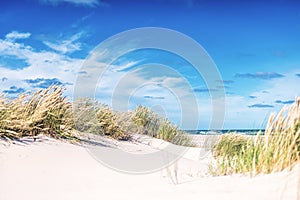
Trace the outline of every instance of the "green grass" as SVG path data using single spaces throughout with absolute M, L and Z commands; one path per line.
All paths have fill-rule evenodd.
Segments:
M 261 173 L 268 173 L 280 171 L 286 169 L 290 170 L 296 164 L 300 161 L 300 98 L 297 98 L 294 104 L 289 107 L 285 107 L 276 115 L 274 112 L 270 117 L 264 135 L 260 133 L 255 136 L 245 136 L 234 134 L 229 134 L 223 135 L 213 147 L 212 152 L 217 162 L 216 167 L 213 168 L 213 173 L 219 175 L 225 175 L 235 173 L 239 173 L 255 175 Z

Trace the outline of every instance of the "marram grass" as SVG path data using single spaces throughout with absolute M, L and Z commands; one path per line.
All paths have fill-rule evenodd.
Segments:
M 42 89 L 30 94 L 22 94 L 13 99 L 7 99 L 0 95 L 0 138 L 13 139 L 17 139 L 26 136 L 35 136 L 39 134 L 44 134 L 56 138 L 77 139 L 74 135 L 78 135 L 78 131 L 82 134 L 90 133 L 108 136 L 117 139 L 125 140 L 130 139 L 130 133 L 146 134 L 161 139 L 165 140 L 178 145 L 193 146 L 192 142 L 185 132 L 178 130 L 178 127 L 166 119 L 160 117 L 147 107 L 143 106 L 138 106 L 134 111 L 126 112 L 116 112 L 107 106 L 89 98 L 82 97 L 71 103 L 67 98 L 63 96 L 63 88 L 54 85 L 46 89 Z
M 82 133 L 88 133 L 108 136 L 112 138 L 122 140 L 129 139 L 129 135 L 124 132 L 120 127 L 117 122 L 117 116 L 115 112 L 109 107 L 96 101 L 89 98 L 78 98 L 74 103 L 74 114 L 75 128 Z
M 25 136 L 35 136 L 41 133 L 57 138 L 72 138 L 71 131 L 73 127 L 73 122 L 71 104 L 62 94 L 63 89 L 57 86 L 52 86 L 47 89 L 43 89 L 31 94 L 22 94 L 14 99 L 7 99 L 0 95 L 0 138 L 15 139 Z
M 268 173 L 280 171 L 286 169 L 290 170 L 294 165 L 300 162 L 300 98 L 296 98 L 295 102 L 289 107 L 285 107 L 276 115 L 275 113 L 271 114 L 264 134 L 258 133 L 255 137 L 230 134 L 223 135 L 213 147 L 212 152 L 216 160 L 216 167 L 214 167 L 213 172 L 218 175 L 225 175 L 235 173 L 241 173 L 254 175 L 261 173 Z
M 107 106 L 104 106 L 98 110 L 97 115 L 98 122 L 104 133 L 104 135 L 112 136 L 113 138 L 121 140 L 125 140 L 129 138 L 129 135 L 125 133 L 125 131 L 121 128 L 117 122 L 117 117 L 116 113 L 112 111 L 112 109 Z
M 186 146 L 195 146 L 191 140 L 191 138 L 185 132 L 178 129 L 177 125 L 172 124 L 168 119 L 160 117 L 156 114 L 150 109 L 144 106 L 138 106 L 134 111 L 132 115 L 131 119 L 133 122 L 137 127 L 137 129 L 136 129 L 138 133 L 143 134 L 149 135 L 156 138 L 164 140 L 177 145 Z

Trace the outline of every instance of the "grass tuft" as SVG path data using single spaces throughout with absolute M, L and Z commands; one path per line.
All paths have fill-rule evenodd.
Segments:
M 72 106 L 70 102 L 62 95 L 63 89 L 54 85 L 46 89 L 42 89 L 30 94 L 22 94 L 14 99 L 6 99 L 1 94 L 0 99 L 0 137 L 8 139 L 17 139 L 26 136 L 35 136 L 42 133 L 56 138 L 72 138 L 71 131 L 73 127 Z
M 192 143 L 191 139 L 187 134 L 187 133 L 178 129 L 177 125 L 173 125 L 168 119 L 160 117 L 156 114 L 150 109 L 144 106 L 138 106 L 133 113 L 131 118 L 136 127 L 137 133 L 149 135 L 156 138 L 164 140 L 177 145 L 186 146 L 196 146 Z
M 129 138 L 129 135 L 122 130 L 118 124 L 117 119 L 117 115 L 113 112 L 111 108 L 92 99 L 88 98 L 78 98 L 74 103 L 74 111 L 75 129 L 83 133 L 88 133 L 107 136 L 111 137 L 115 139 L 125 140 Z
M 271 114 L 264 134 L 258 133 L 255 137 L 232 134 L 223 135 L 213 147 L 212 152 L 217 161 L 217 165 L 214 171 L 215 174 L 224 175 L 235 173 L 241 173 L 254 175 L 260 173 L 268 173 L 281 171 L 285 169 L 291 170 L 300 160 L 300 98 L 296 98 L 295 102 L 289 107 L 285 107 L 276 115 L 275 113 Z
M 147 107 L 139 106 L 132 112 L 115 112 L 109 107 L 89 98 L 79 98 L 72 104 L 67 98 L 63 96 L 63 88 L 54 85 L 46 89 L 42 89 L 30 94 L 22 94 L 13 99 L 7 99 L 0 95 L 0 138 L 17 139 L 26 136 L 35 136 L 39 134 L 45 134 L 55 138 L 75 139 L 76 130 L 82 133 L 89 133 L 108 136 L 120 140 L 126 140 L 130 138 L 130 133 L 136 133 L 145 134 L 171 142 L 178 145 L 192 146 L 191 140 L 185 132 L 181 131 L 169 121 L 160 117 Z

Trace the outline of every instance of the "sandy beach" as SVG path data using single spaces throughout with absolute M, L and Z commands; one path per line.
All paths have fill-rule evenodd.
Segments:
M 0 10 L 0 200 L 214 200 L 300 200 L 300 0 L 277 0 L 267 1 L 255 0 L 231 1 L 209 0 L 150 0 L 146 1 L 86 0 L 2 0 Z
M 133 199 L 229 199 L 258 199 L 267 200 L 286 199 L 288 200 L 297 199 L 299 176 L 299 167 L 296 166 L 291 172 L 283 171 L 283 172 L 257 176 L 252 178 L 245 176 L 239 175 L 212 177 L 209 173 L 208 168 L 208 164 L 210 160 L 210 154 L 207 154 L 207 158 L 198 160 L 196 151 L 200 151 L 200 148 L 192 148 L 181 158 L 176 163 L 176 168 L 172 166 L 150 174 L 135 175 L 118 172 L 104 166 L 93 158 L 86 148 L 81 145 L 75 145 L 45 137 L 43 137 L 34 142 L 30 139 L 24 139 L 20 142 L 14 144 L 0 143 L 0 200 L 27 199 L 65 199 Z M 160 141 L 156 139 L 147 140 L 140 138 L 140 141 L 132 142 L 106 140 L 106 142 L 121 148 L 129 148 L 131 152 L 154 151 L 158 148 Z M 174 179 L 175 170 L 177 174 L 177 180 Z

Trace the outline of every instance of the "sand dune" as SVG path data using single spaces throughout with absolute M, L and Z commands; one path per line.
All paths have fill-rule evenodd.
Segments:
M 299 178 L 299 167 L 295 167 L 293 171 L 289 172 L 283 172 L 266 175 L 260 175 L 253 178 L 240 175 L 217 177 L 211 177 L 208 172 L 208 163 L 211 159 L 209 154 L 203 159 L 199 159 L 200 148 L 192 148 L 180 159 L 173 165 L 154 173 L 137 175 L 122 173 L 113 170 L 104 166 L 93 158 L 87 149 L 83 146 L 70 144 L 44 137 L 35 142 L 26 139 L 21 143 L 7 145 L 6 142 L 0 145 L 0 200 L 25 199 L 64 199 L 129 199 L 133 200 L 148 199 L 258 199 L 289 199 L 287 200 L 297 199 L 297 193 Z M 126 149 L 131 152 L 136 153 L 156 151 L 166 143 L 162 141 L 146 138 L 140 138 L 135 142 L 118 142 L 110 140 L 103 140 L 107 144 L 119 148 Z

